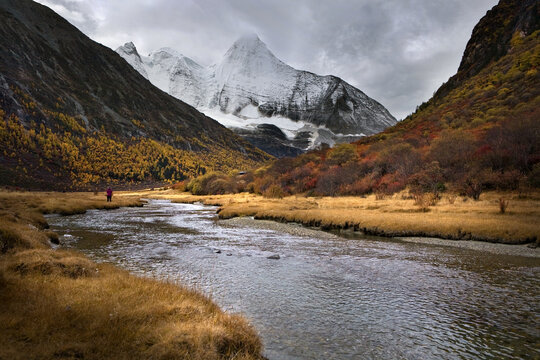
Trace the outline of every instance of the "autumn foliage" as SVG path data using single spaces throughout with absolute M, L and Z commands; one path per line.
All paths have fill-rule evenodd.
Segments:
M 120 138 L 103 130 L 89 132 L 77 118 L 58 112 L 43 110 L 46 115 L 53 118 L 58 127 L 53 127 L 33 122 L 26 126 L 16 114 L 9 114 L 0 107 L 0 161 L 3 165 L 0 173 L 2 184 L 34 188 L 50 188 L 53 183 L 56 190 L 81 189 L 93 188 L 101 184 L 131 184 L 145 182 L 167 182 L 172 183 L 202 175 L 214 169 L 229 170 L 233 168 L 253 166 L 258 163 L 239 156 L 230 156 L 226 148 L 206 144 L 206 149 L 196 152 L 181 149 L 160 141 L 145 137 L 132 137 L 128 140 Z M 29 103 L 30 110 L 35 106 Z
M 513 47 L 506 55 L 443 96 L 436 96 L 419 107 L 416 112 L 395 126 L 380 134 L 369 137 L 352 144 L 344 144 L 307 153 L 295 158 L 280 159 L 251 173 L 253 180 L 246 189 L 254 193 L 270 196 L 279 192 L 280 196 L 294 194 L 326 196 L 377 194 L 382 197 L 408 188 L 422 208 L 441 198 L 441 194 L 448 189 L 477 200 L 486 189 L 513 190 L 540 186 L 540 86 L 538 68 L 540 64 L 540 30 L 526 37 L 516 33 L 512 41 Z

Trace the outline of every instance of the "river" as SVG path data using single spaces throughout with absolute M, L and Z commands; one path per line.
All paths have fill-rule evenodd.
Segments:
M 223 309 L 244 314 L 256 328 L 263 340 L 266 357 L 272 359 L 540 359 L 540 264 L 539 259 L 491 254 L 465 249 L 403 242 L 394 239 L 374 238 L 344 238 L 316 232 L 296 235 L 275 229 L 218 220 L 215 207 L 193 204 L 177 204 L 161 200 L 150 200 L 146 206 L 105 211 L 92 210 L 80 215 L 66 216 L 47 216 L 52 228 L 61 234 L 66 246 L 81 250 L 94 260 L 114 263 L 133 272 L 176 280 L 210 295 Z M 268 259 L 273 255 L 279 255 L 280 259 Z

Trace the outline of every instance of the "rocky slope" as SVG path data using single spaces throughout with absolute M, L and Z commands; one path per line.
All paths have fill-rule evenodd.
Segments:
M 281 143 L 285 147 L 294 147 L 298 149 L 313 148 L 323 142 L 332 144 L 344 135 L 369 135 L 379 132 L 396 123 L 395 119 L 383 106 L 343 80 L 334 76 L 321 76 L 305 71 L 296 70 L 278 59 L 255 34 L 239 38 L 230 48 L 219 63 L 206 68 L 199 65 L 194 61 L 169 48 L 164 48 L 151 53 L 148 57 L 141 56 L 131 42 L 115 50 L 138 71 L 159 88 L 188 103 L 231 128 L 236 128 L 239 134 L 245 136 L 258 146 L 275 154 L 261 143 L 252 139 L 268 136 L 257 125 L 272 124 L 284 131 L 287 136 L 285 140 L 273 137 L 271 141 Z M 305 148 L 298 147 L 294 137 L 299 134 L 302 139 L 307 131 L 311 136 Z M 326 135 L 321 136 L 319 129 Z
M 183 102 L 159 90 L 130 66 L 115 52 L 91 40 L 62 18 L 48 8 L 28 0 L 0 0 L 0 106 L 1 182 L 31 185 L 41 184 L 46 186 L 59 181 L 67 185 L 74 182 L 81 184 L 105 181 L 129 181 L 178 179 L 216 168 L 238 168 L 254 165 L 269 157 L 215 121 Z M 223 158 L 220 153 L 229 155 Z
M 496 61 L 508 53 L 512 46 L 512 38 L 517 35 L 523 37 L 531 34 L 540 27 L 540 3 L 536 0 L 524 0 L 520 1 L 504 0 L 487 13 L 474 28 L 465 50 L 457 73 L 436 92 L 436 98 L 446 95 L 450 90 L 460 85 L 465 80 L 477 74 L 491 62 Z

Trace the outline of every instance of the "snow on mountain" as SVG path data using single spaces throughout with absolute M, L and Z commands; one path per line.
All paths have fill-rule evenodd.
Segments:
M 122 46 L 115 51 L 120 54 L 131 66 L 147 79 L 148 79 L 148 75 L 146 71 L 146 67 L 137 51 L 136 47 L 132 42 L 128 42 Z
M 362 136 L 377 133 L 396 123 L 396 119 L 380 104 L 341 79 L 334 76 L 321 76 L 305 71 L 297 70 L 278 59 L 255 34 L 239 38 L 227 51 L 220 62 L 208 67 L 202 67 L 191 59 L 170 48 L 163 48 L 151 53 L 146 57 L 139 55 L 133 43 L 127 43 L 116 50 L 131 65 L 157 87 L 195 107 L 230 128 L 240 128 L 242 136 L 248 131 L 257 131 L 261 124 L 273 124 L 283 131 L 292 144 L 303 144 L 302 148 L 312 148 L 324 142 L 332 145 L 345 136 Z M 306 133 L 312 134 L 310 141 L 293 142 L 298 135 L 305 139 Z
M 218 106 L 222 112 L 237 114 L 250 105 L 256 106 L 270 102 L 287 103 L 296 84 L 297 78 L 297 71 L 279 60 L 271 53 L 263 42 L 256 36 L 245 36 L 236 41 L 226 53 L 211 75 L 214 81 L 210 90 L 209 102 L 203 105 L 211 108 Z

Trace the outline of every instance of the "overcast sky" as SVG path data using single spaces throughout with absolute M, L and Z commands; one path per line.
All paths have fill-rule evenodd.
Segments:
M 323 75 L 333 74 L 344 79 L 384 105 L 396 118 L 401 119 L 412 112 L 420 103 L 429 99 L 434 91 L 457 70 L 463 52 L 475 24 L 499 0 L 38 0 L 60 14 L 94 40 L 114 49 L 128 41 L 133 41 L 141 54 L 145 55 L 161 47 L 171 47 L 203 65 L 218 62 L 229 47 L 239 36 L 255 32 L 276 56 L 293 67 Z

